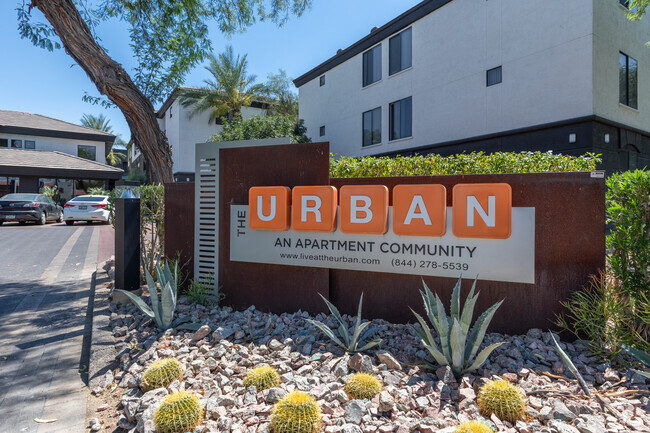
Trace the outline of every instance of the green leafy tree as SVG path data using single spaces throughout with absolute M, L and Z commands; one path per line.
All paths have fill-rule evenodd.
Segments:
M 265 88 L 265 92 L 272 100 L 270 102 L 269 114 L 274 115 L 286 115 L 293 116 L 297 121 L 298 117 L 298 98 L 292 80 L 287 75 L 285 70 L 281 69 L 277 74 L 269 74 Z
M 18 28 L 21 36 L 28 39 L 36 46 L 50 50 L 63 48 L 86 73 L 104 99 L 85 96 L 87 101 L 117 106 L 123 113 L 131 131 L 132 138 L 144 155 L 152 182 L 173 182 L 171 152 L 167 139 L 157 123 L 153 104 L 161 101 L 174 89 L 181 85 L 186 74 L 206 57 L 212 49 L 208 23 L 214 20 L 225 35 L 244 30 L 258 20 L 269 20 L 281 25 L 293 14 L 300 15 L 310 6 L 312 0 L 177 0 L 173 1 L 155 0 L 148 1 L 104 0 L 92 3 L 88 0 L 32 0 L 17 2 Z M 131 75 L 100 46 L 99 24 L 110 20 L 124 21 L 129 27 L 130 46 L 135 65 Z M 35 9 L 42 13 L 45 21 L 31 12 Z
M 247 74 L 247 55 L 242 56 L 235 56 L 232 46 L 227 46 L 225 52 L 216 55 L 212 54 L 208 55 L 209 64 L 205 68 L 213 77 L 204 81 L 206 87 L 195 89 L 184 89 L 180 97 L 180 101 L 183 106 L 190 108 L 190 116 L 210 110 L 210 121 L 227 116 L 229 123 L 240 114 L 242 107 L 250 106 L 254 98 L 262 93 L 264 89 L 263 85 L 255 84 L 256 76 Z
M 214 141 L 218 142 L 225 141 L 250 140 L 255 139 L 272 138 L 289 137 L 292 143 L 306 143 L 312 140 L 306 136 L 306 129 L 302 120 L 296 121 L 293 116 L 285 115 L 279 115 L 275 116 L 253 116 L 249 119 L 243 120 L 239 117 L 235 119 L 230 123 L 224 125 L 223 130 L 219 133 L 211 137 L 210 141 Z

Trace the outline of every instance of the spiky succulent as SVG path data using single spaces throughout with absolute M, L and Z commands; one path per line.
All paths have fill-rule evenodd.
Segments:
M 142 380 L 142 388 L 146 391 L 162 387 L 166 387 L 176 380 L 179 380 L 183 378 L 184 370 L 180 362 L 174 358 L 164 358 L 156 361 L 149 366 L 144 372 Z
M 365 329 L 372 323 L 367 321 L 362 321 L 361 314 L 362 309 L 363 293 L 362 293 L 359 302 L 357 316 L 354 327 L 349 329 L 337 308 L 320 294 L 339 326 L 336 332 L 324 323 L 316 320 L 308 319 L 306 320 L 318 328 L 333 342 L 349 353 L 353 353 L 362 352 L 382 342 L 381 338 L 375 339 L 360 347 L 361 342 L 366 338 L 367 334 L 370 334 L 370 329 Z
M 374 376 L 364 373 L 356 373 L 347 380 L 344 390 L 350 399 L 371 399 L 381 391 L 382 386 L 379 380 Z
M 508 421 L 514 424 L 525 417 L 526 411 L 526 403 L 524 393 L 514 385 L 504 380 L 490 380 L 480 388 L 478 396 L 478 405 L 480 413 L 486 417 L 490 417 L 494 413 L 499 419 Z
M 192 431 L 203 420 L 203 408 L 198 397 L 194 394 L 190 392 L 179 392 L 170 395 L 164 399 L 160 406 L 154 413 L 154 423 L 157 433 L 182 433 Z
M 488 425 L 482 422 L 473 420 L 474 421 L 468 421 L 461 424 L 457 427 L 454 433 L 494 433 L 493 429 Z
M 274 433 L 314 433 L 320 430 L 321 422 L 321 411 L 314 397 L 306 393 L 299 391 L 293 391 L 281 399 L 274 407 L 271 417 L 271 431 Z
M 249 371 L 246 376 L 243 383 L 245 387 L 255 386 L 258 392 L 270 388 L 277 386 L 282 382 L 277 371 L 272 366 L 260 366 Z
M 438 365 L 449 365 L 455 373 L 459 374 L 477 369 L 483 364 L 493 350 L 504 342 L 495 343 L 478 352 L 492 317 L 503 301 L 497 302 L 482 314 L 470 330 L 470 327 L 474 309 L 479 293 L 474 294 L 476 283 L 476 278 L 466 299 L 462 311 L 460 307 L 460 296 L 461 278 L 459 278 L 453 290 L 451 298 L 450 316 L 446 315 L 445 309 L 438 295 L 432 293 L 423 281 L 425 292 L 421 292 L 427 316 L 437 332 L 440 342 L 439 347 L 426 321 L 418 314 L 413 311 L 422 329 L 416 327 L 412 328 L 420 338 L 423 345 L 431 354 Z
M 173 321 L 177 303 L 178 285 L 178 262 L 176 262 L 172 270 L 168 262 L 162 268 L 159 262 L 156 266 L 156 276 L 162 292 L 159 295 L 156 283 L 147 270 L 145 270 L 145 275 L 150 294 L 150 298 L 152 306 L 150 307 L 138 296 L 131 292 L 119 289 L 114 290 L 125 295 L 145 314 L 154 320 L 159 329 L 165 330 L 177 325 Z

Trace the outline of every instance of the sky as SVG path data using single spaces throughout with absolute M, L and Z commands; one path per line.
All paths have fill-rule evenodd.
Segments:
M 272 23 L 256 23 L 243 34 L 237 34 L 228 39 L 221 34 L 215 24 L 211 26 L 210 33 L 215 53 L 221 53 L 227 45 L 232 45 L 236 54 L 247 54 L 249 73 L 257 75 L 257 82 L 264 82 L 269 74 L 283 68 L 292 79 L 300 76 L 334 55 L 338 49 L 348 47 L 369 33 L 374 26 L 381 26 L 422 0 L 313 0 L 313 6 L 299 18 L 292 16 L 282 28 Z M 102 113 L 110 120 L 114 132 L 127 142 L 131 134 L 125 120 L 118 108 L 107 109 L 81 101 L 84 93 L 99 97 L 98 91 L 80 67 L 61 49 L 52 52 L 33 46 L 30 41 L 20 38 L 17 28 L 16 0 L 1 0 L 0 5 L 0 51 L 3 55 L 0 70 L 0 109 L 35 113 L 78 124 L 84 113 L 98 115 Z M 130 72 L 134 62 L 130 53 L 127 27 L 118 20 L 102 24 L 98 31 L 103 45 L 112 57 Z M 209 75 L 202 64 L 195 67 L 186 77 L 184 85 L 201 87 Z M 40 12 L 34 9 L 31 14 L 42 20 Z M 159 103 L 154 108 L 161 108 Z

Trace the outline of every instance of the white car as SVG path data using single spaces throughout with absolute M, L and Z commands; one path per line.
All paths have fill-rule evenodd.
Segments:
M 109 221 L 109 211 L 107 208 L 109 196 L 104 195 L 84 195 L 73 198 L 64 205 L 64 214 L 63 219 L 67 225 L 73 225 L 75 221 L 86 221 L 91 224 L 94 221 L 100 221 L 106 223 Z

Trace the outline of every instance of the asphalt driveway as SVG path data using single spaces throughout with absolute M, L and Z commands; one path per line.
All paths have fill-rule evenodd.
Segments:
M 91 317 L 88 317 L 91 281 L 97 266 L 100 238 L 110 237 L 112 230 L 111 226 L 88 225 L 83 223 L 70 226 L 63 224 L 48 224 L 44 226 L 9 224 L 5 223 L 0 230 L 0 433 L 62 432 L 73 433 L 85 431 L 87 351 Z

